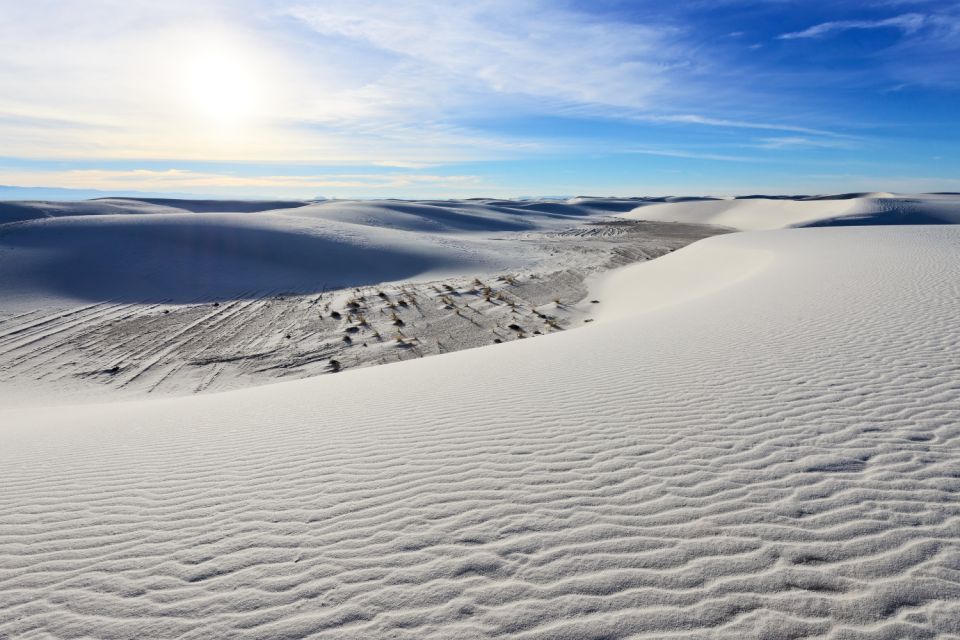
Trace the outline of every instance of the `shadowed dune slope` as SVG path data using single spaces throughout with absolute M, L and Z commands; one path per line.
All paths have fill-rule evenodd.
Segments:
M 265 202 L 152 199 L 104 199 L 72 203 L 36 202 L 0 203 L 0 269 L 7 276 L 0 284 L 0 299 L 5 307 L 28 308 L 32 299 L 78 301 L 181 302 L 243 298 L 278 291 L 310 293 L 330 288 L 524 266 L 524 248 L 495 241 L 505 233 L 561 230 L 607 212 L 602 207 L 536 202 L 491 201 L 393 201 Z
M 6 276 L 0 286 L 0 296 L 6 305 L 28 305 L 33 298 L 46 296 L 54 299 L 186 302 L 243 298 L 279 291 L 313 292 L 337 286 L 348 286 L 411 278 L 434 272 L 464 272 L 484 269 L 493 254 L 477 242 L 467 249 L 437 244 L 431 237 L 381 228 L 357 232 L 358 225 L 306 220 L 268 214 L 176 214 L 160 215 L 119 215 L 63 217 L 0 227 L 0 263 Z

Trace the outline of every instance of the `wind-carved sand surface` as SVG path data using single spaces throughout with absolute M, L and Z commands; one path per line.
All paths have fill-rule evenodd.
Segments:
M 960 635 L 960 280 L 960 227 L 930 225 L 792 229 L 728 234 L 702 240 L 662 258 L 620 269 L 591 288 L 608 296 L 580 329 L 456 353 L 222 393 L 72 406 L 8 409 L 0 413 L 0 637 L 367 638 L 928 638 Z
M 713 226 L 608 219 L 606 215 L 636 206 L 637 201 L 606 201 L 597 206 L 538 203 L 482 202 L 431 204 L 409 202 L 296 204 L 261 203 L 268 211 L 229 212 L 229 208 L 254 208 L 253 203 L 178 202 L 180 211 L 165 201 L 95 201 L 78 204 L 72 216 L 68 205 L 21 204 L 7 215 L 18 222 L 0 227 L 0 246 L 11 246 L 8 271 L 21 274 L 23 284 L 6 298 L 18 313 L 0 319 L 0 390 L 33 402 L 41 390 L 49 399 L 83 401 L 97 394 L 182 394 L 230 389 L 398 361 L 552 333 L 590 320 L 589 311 L 576 306 L 587 294 L 585 280 L 605 270 L 656 257 L 725 230 Z M 371 251 L 367 240 L 386 233 L 394 235 L 394 243 Z M 425 275 L 408 271 L 405 258 L 417 255 Z M 59 298 L 36 300 L 46 290 Z M 120 277 L 126 278 L 112 292 L 107 289 Z M 421 275 L 412 281 L 395 281 L 409 275 Z

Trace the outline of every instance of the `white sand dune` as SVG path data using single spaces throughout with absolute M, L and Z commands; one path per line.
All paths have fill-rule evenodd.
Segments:
M 849 226 L 903 224 L 960 224 L 960 197 L 949 194 L 925 194 L 921 196 L 896 196 L 887 192 L 828 197 L 775 198 L 759 196 L 747 198 L 644 204 L 621 216 L 630 219 L 635 219 L 719 225 L 741 230 L 765 230 L 789 227 L 820 226 Z
M 214 201 L 112 198 L 74 203 L 38 202 L 0 202 L 0 268 L 5 276 L 0 282 L 0 317 L 36 308 L 105 300 L 179 303 L 254 297 L 277 292 L 315 292 L 332 288 L 516 269 L 533 263 L 523 243 L 505 242 L 504 233 L 558 231 L 592 218 L 625 209 L 621 201 L 597 201 L 581 204 L 487 200 L 455 201 L 292 202 Z
M 508 250 L 488 237 L 491 232 L 570 226 L 569 220 L 558 222 L 550 215 L 520 215 L 492 212 L 488 215 L 462 215 L 433 206 L 430 215 L 416 215 L 407 210 L 429 205 L 334 203 L 281 208 L 278 203 L 214 203 L 177 201 L 178 209 L 165 202 L 111 200 L 80 203 L 75 212 L 65 205 L 49 208 L 47 203 L 10 204 L 0 215 L 0 264 L 5 276 L 0 283 L 1 311 L 11 313 L 40 306 L 108 300 L 178 303 L 259 296 L 280 290 L 310 292 L 332 288 L 455 274 L 484 272 L 524 263 L 522 247 L 512 246 Z M 482 231 L 486 234 L 462 233 L 458 231 Z
M 925 638 L 960 634 L 960 329 L 960 227 L 885 227 L 786 230 L 727 235 L 698 242 L 660 261 L 625 268 L 606 288 L 598 321 L 583 329 L 438 357 L 239 391 L 173 399 L 0 411 L 0 637 L 365 638 Z M 790 211 L 780 222 L 806 220 Z
M 76 301 L 122 300 L 143 302 L 166 301 L 177 303 L 249 297 L 278 290 L 315 292 L 325 288 L 382 282 L 445 273 L 464 273 L 483 270 L 497 263 L 498 256 L 481 240 L 440 243 L 434 237 L 381 228 L 370 228 L 359 234 L 353 225 L 268 214 L 171 214 L 152 216 L 135 215 L 57 218 L 16 225 L 0 236 L 4 272 L 9 276 L 0 286 L 0 295 L 10 307 L 30 307 L 36 294 Z

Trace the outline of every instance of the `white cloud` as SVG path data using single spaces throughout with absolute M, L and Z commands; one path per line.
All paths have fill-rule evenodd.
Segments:
M 60 171 L 30 170 L 14 171 L 0 171 L 0 184 L 14 184 L 25 187 L 44 187 L 52 185 L 67 188 L 113 191 L 160 191 L 206 193 L 253 193 L 303 197 L 308 197 L 324 190 L 352 190 L 358 193 L 392 192 L 408 188 L 454 190 L 480 188 L 484 183 L 480 177 L 468 175 L 443 175 L 393 171 L 381 173 L 339 173 L 304 175 L 239 175 L 178 169 L 157 170 L 137 169 L 125 170 L 80 169 Z
M 37 0 L 5 5 L 0 34 L 0 132 L 4 155 L 31 158 L 87 158 L 294 162 L 339 164 L 391 162 L 409 166 L 507 158 L 544 151 L 544 141 L 529 136 L 482 133 L 455 122 L 518 113 L 557 113 L 574 104 L 643 108 L 676 92 L 685 52 L 669 29 L 602 21 L 543 0 L 480 0 L 473 2 L 298 0 L 212 0 L 208 2 L 128 0 Z M 230 95 L 245 98 L 244 109 L 231 109 Z M 197 77 L 216 76 L 213 86 L 198 86 Z
M 650 122 L 691 124 L 716 127 L 794 132 L 822 136 L 833 136 L 840 137 L 840 135 L 826 130 L 778 123 L 738 120 L 708 117 L 695 114 L 675 114 L 671 115 L 636 115 L 635 118 Z
M 0 139 L 7 157 L 55 159 L 117 159 L 367 165 L 420 169 L 436 164 L 531 157 L 557 150 L 562 142 L 549 133 L 492 133 L 469 123 L 530 115 L 553 115 L 720 128 L 769 130 L 808 136 L 835 135 L 776 116 L 756 121 L 717 116 L 748 102 L 776 112 L 775 101 L 748 100 L 745 88 L 708 72 L 721 64 L 677 22 L 630 24 L 549 0 L 182 0 L 34 0 L 17 3 L 5 2 L 0 41 Z M 710 103 L 710 114 L 688 114 L 687 108 Z M 223 78 L 224 87 L 203 86 L 203 77 Z M 232 109 L 226 95 L 244 98 L 244 109 Z
M 833 33 L 849 30 L 860 30 L 886 28 L 897 28 L 908 34 L 913 34 L 923 27 L 927 21 L 927 17 L 921 14 L 912 13 L 879 20 L 855 20 L 826 22 L 808 28 L 802 31 L 782 34 L 778 38 L 787 40 L 792 39 L 815 38 L 823 37 Z
M 640 148 L 630 150 L 631 153 L 677 158 L 707 160 L 725 162 L 755 162 L 762 161 L 762 159 L 753 157 L 707 153 L 691 151 L 664 149 Z
M 418 93 L 427 84 L 426 98 L 433 101 L 439 87 L 447 100 L 456 100 L 459 93 L 468 101 L 488 92 L 566 101 L 636 107 L 649 104 L 653 97 L 666 91 L 672 69 L 685 62 L 688 52 L 677 45 L 672 29 L 604 21 L 564 9 L 558 3 L 541 0 L 488 0 L 437 2 L 426 0 L 322 0 L 293 6 L 287 11 L 320 34 L 363 42 L 388 54 L 383 72 L 374 84 L 389 93 L 400 89 L 392 79 L 401 70 L 404 83 L 412 81 Z
M 800 136 L 785 136 L 781 137 L 772 137 L 762 138 L 752 147 L 766 149 L 820 148 L 823 149 L 843 149 L 852 148 L 853 144 L 850 140 L 831 138 L 815 138 Z

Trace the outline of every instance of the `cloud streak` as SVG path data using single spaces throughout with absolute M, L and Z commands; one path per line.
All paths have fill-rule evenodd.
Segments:
M 812 38 L 820 38 L 843 31 L 854 30 L 867 30 L 889 28 L 896 28 L 909 35 L 918 32 L 927 22 L 927 17 L 921 14 L 910 13 L 889 18 L 877 20 L 858 20 L 834 21 L 818 24 L 801 31 L 782 34 L 778 38 L 785 40 Z
M 394 71 L 402 70 L 404 81 L 432 85 L 425 95 L 432 102 L 438 80 L 447 101 L 456 101 L 458 93 L 470 101 L 480 93 L 551 99 L 571 102 L 635 107 L 649 105 L 654 96 L 663 94 L 672 71 L 684 62 L 689 52 L 677 42 L 673 29 L 600 20 L 588 14 L 559 8 L 558 3 L 541 0 L 484 0 L 469 3 L 416 0 L 371 0 L 361 3 L 350 0 L 329 0 L 291 6 L 287 12 L 324 37 L 339 37 L 366 44 L 387 56 L 387 64 L 377 83 L 384 92 L 399 89 L 389 80 Z
M 64 171 L 0 171 L 0 184 L 14 184 L 25 187 L 43 187 L 53 184 L 66 188 L 114 191 L 132 190 L 143 191 L 166 191 L 216 193 L 262 193 L 281 194 L 292 197 L 309 197 L 327 189 L 354 189 L 366 192 L 401 190 L 413 187 L 452 189 L 479 188 L 485 184 L 480 177 L 469 175 L 443 175 L 393 171 L 381 173 L 337 173 L 302 175 L 239 175 L 178 169 L 154 170 L 142 169 L 120 170 L 90 169 L 77 169 Z

